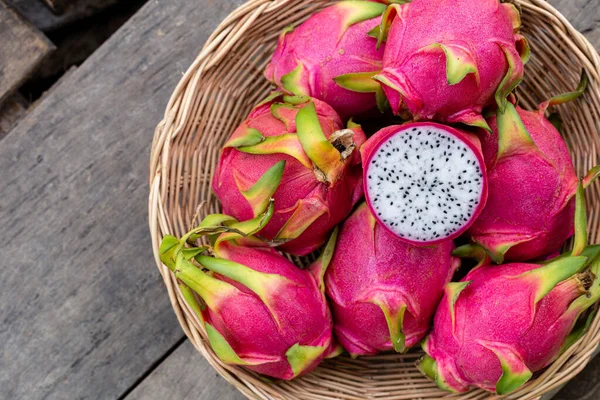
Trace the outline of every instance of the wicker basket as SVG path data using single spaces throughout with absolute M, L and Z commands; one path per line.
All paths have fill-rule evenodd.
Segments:
M 302 22 L 312 13 L 332 3 L 324 0 L 250 0 L 227 17 L 209 38 L 204 47 L 175 90 L 153 140 L 150 167 L 149 221 L 155 258 L 180 324 L 193 344 L 222 376 L 250 399 L 403 399 L 448 398 L 481 399 L 490 397 L 489 393 L 478 390 L 459 396 L 443 392 L 418 372 L 413 363 L 422 354 L 417 351 L 404 355 L 390 354 L 354 359 L 344 356 L 324 362 L 313 374 L 288 382 L 268 383 L 257 375 L 238 367 L 223 364 L 207 345 L 205 329 L 182 298 L 172 273 L 158 259 L 159 243 L 165 234 L 181 235 L 191 227 L 195 217 L 218 211 L 219 207 L 211 192 L 210 183 L 221 145 L 257 102 L 268 94 L 270 87 L 262 74 L 265 66 L 275 47 L 278 35 L 285 26 Z M 556 108 L 564 122 L 564 136 L 573 156 L 578 173 L 583 174 L 600 160 L 600 57 L 591 44 L 556 10 L 543 0 L 513 0 L 522 9 L 524 30 L 532 46 L 532 58 L 527 66 L 525 80 L 518 93 L 522 106 L 533 107 L 551 95 L 572 90 L 577 84 L 581 69 L 585 67 L 590 79 L 590 84 L 584 98 Z M 573 378 L 588 363 L 600 341 L 600 314 L 588 333 L 549 367 L 508 398 L 536 399 Z M 600 181 L 587 190 L 590 241 L 600 244 Z M 308 260 L 295 259 L 300 266 Z

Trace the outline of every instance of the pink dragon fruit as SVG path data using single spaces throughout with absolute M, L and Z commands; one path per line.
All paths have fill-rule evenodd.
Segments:
M 564 243 L 573 233 L 573 213 L 578 179 L 567 147 L 560 134 L 544 116 L 544 112 L 548 105 L 557 104 L 570 100 L 580 95 L 586 86 L 583 79 L 577 91 L 556 97 L 544 103 L 534 112 L 526 111 L 509 103 L 504 114 L 499 112 L 497 117 L 491 118 L 489 122 L 494 134 L 483 133 L 480 137 L 488 173 L 489 191 L 488 201 L 482 213 L 468 231 L 474 241 L 486 249 L 495 262 L 531 260 L 558 251 Z M 596 167 L 584 180 L 584 189 L 592 183 L 599 171 Z
M 354 205 L 362 196 L 360 153 L 355 149 L 365 141 L 364 134 L 358 125 L 350 123 L 349 129 L 343 129 L 341 121 L 333 109 L 319 100 L 274 94 L 252 111 L 247 119 L 233 134 L 222 151 L 213 182 L 213 190 L 221 202 L 224 213 L 241 220 L 250 219 L 261 213 L 271 197 L 275 198 L 275 212 L 270 222 L 261 232 L 261 236 L 284 251 L 299 255 L 305 255 L 315 250 L 327 241 L 330 231 L 350 213 Z
M 492 104 L 495 99 L 500 108 L 504 109 L 507 95 L 522 81 L 523 63 L 527 61 L 529 53 L 526 41 L 518 32 L 520 25 L 520 14 L 514 5 L 493 0 L 414 0 L 407 4 L 391 4 L 385 12 L 379 34 L 380 42 L 387 37 L 382 72 L 374 78 L 380 81 L 394 113 L 398 114 L 407 107 L 415 120 L 430 119 L 453 123 L 460 123 L 489 129 L 481 113 L 484 107 Z
M 430 122 L 420 122 L 388 127 L 381 130 L 368 140 L 361 148 L 364 174 L 363 178 L 367 203 L 380 223 L 401 239 L 416 245 L 429 245 L 457 237 L 475 221 L 486 203 L 487 195 L 487 181 L 484 161 L 478 138 L 474 135 L 448 126 Z
M 332 236 L 326 251 L 325 284 L 334 316 L 334 330 L 341 345 L 354 356 L 375 354 L 380 351 L 393 350 L 403 352 L 418 343 L 429 330 L 432 316 L 443 292 L 443 286 L 451 280 L 453 273 L 460 263 L 459 259 L 450 255 L 454 247 L 452 240 L 448 240 L 431 247 L 415 247 L 401 240 L 377 223 L 364 202 L 343 224 L 340 231 Z
M 422 346 L 427 353 L 418 364 L 419 369 L 437 383 L 440 388 L 455 392 L 465 392 L 470 387 L 478 387 L 502 395 L 514 391 L 531 378 L 532 374 L 548 365 L 583 333 L 573 329 L 581 314 L 600 299 L 600 247 L 590 246 L 580 255 L 567 254 L 550 261 L 545 265 L 522 263 L 515 263 L 498 266 L 491 265 L 485 260 L 461 281 L 446 285 L 445 294 L 435 315 L 433 330 Z M 582 271 L 593 260 L 591 269 Z
M 267 78 L 288 93 L 315 97 L 331 105 L 344 119 L 368 111 L 376 106 L 376 92 L 381 100 L 385 99 L 380 85 L 371 78 L 380 71 L 383 49 L 377 50 L 376 40 L 366 34 L 380 23 L 380 16 L 385 10 L 385 5 L 371 2 L 355 1 L 342 1 L 312 15 L 309 19 L 295 29 L 286 29 L 280 37 L 278 46 L 265 73 Z
M 332 335 L 332 321 L 323 290 L 322 273 L 315 268 L 314 274 L 299 269 L 275 250 L 256 238 L 251 236 L 264 226 L 273 213 L 273 205 L 271 201 L 266 213 L 252 220 L 239 223 L 232 218 L 224 215 L 210 215 L 198 227 L 187 234 L 180 240 L 172 236 L 165 236 L 160 249 L 161 259 L 174 273 L 186 302 L 203 323 L 210 346 L 218 357 L 227 364 L 238 365 L 268 376 L 287 380 L 308 373 L 316 367 L 323 358 L 338 354 Z M 212 235 L 214 246 L 186 247 L 185 243 L 194 246 L 197 239 L 205 235 Z M 198 305 L 195 295 L 203 299 L 203 306 Z

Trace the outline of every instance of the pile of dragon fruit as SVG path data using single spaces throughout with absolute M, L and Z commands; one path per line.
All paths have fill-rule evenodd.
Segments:
M 530 52 L 526 39 L 520 34 L 521 14 L 514 5 L 496 0 L 457 0 L 369 1 L 341 1 L 314 14 L 299 26 L 283 31 L 265 75 L 278 89 L 254 108 L 223 146 L 212 185 L 224 213 L 210 215 L 181 239 L 166 235 L 160 247 L 161 260 L 173 271 L 184 299 L 203 323 L 210 347 L 223 363 L 238 365 L 272 378 L 291 379 L 311 372 L 321 361 L 346 352 L 355 357 L 392 351 L 403 353 L 420 346 L 425 353 L 416 366 L 441 388 L 458 393 L 477 387 L 503 395 L 516 390 L 553 361 L 583 334 L 591 321 L 590 310 L 600 298 L 600 246 L 587 245 L 585 191 L 600 173 L 596 166 L 584 177 L 577 177 L 567 146 L 556 127 L 544 115 L 548 108 L 577 98 L 585 91 L 585 73 L 577 90 L 552 97 L 533 111 L 522 109 L 513 91 L 521 81 Z M 288 257 L 314 255 L 312 264 L 301 270 Z

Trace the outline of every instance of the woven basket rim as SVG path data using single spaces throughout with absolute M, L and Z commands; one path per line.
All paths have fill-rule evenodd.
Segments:
M 174 90 L 166 108 L 163 119 L 156 128 L 152 144 L 150 164 L 149 224 L 155 261 L 163 279 L 172 305 L 182 329 L 195 347 L 221 375 L 247 397 L 253 399 L 281 398 L 292 399 L 313 399 L 362 398 L 348 396 L 336 397 L 335 392 L 317 395 L 303 388 L 288 384 L 276 385 L 267 383 L 256 375 L 241 368 L 224 365 L 206 344 L 205 333 L 201 323 L 184 301 L 172 273 L 160 262 L 158 250 L 160 242 L 165 234 L 185 228 L 190 215 L 168 214 L 166 199 L 169 192 L 176 184 L 179 197 L 179 187 L 189 183 L 180 181 L 183 172 L 175 166 L 177 158 L 190 156 L 181 154 L 184 150 L 178 149 L 179 153 L 172 155 L 175 144 L 190 131 L 198 129 L 194 114 L 199 107 L 205 107 L 208 101 L 198 90 L 203 83 L 203 78 L 228 57 L 231 50 L 254 26 L 261 16 L 276 12 L 284 14 L 284 9 L 301 4 L 315 9 L 337 2 L 324 0 L 249 0 L 229 14 L 208 38 L 202 49 Z M 574 57 L 587 72 L 590 80 L 589 92 L 596 114 L 600 112 L 600 56 L 592 44 L 558 11 L 544 0 L 512 0 L 524 12 L 531 13 L 549 20 L 554 35 L 568 45 L 569 52 L 563 55 L 568 58 Z M 523 388 L 512 394 L 507 398 L 535 399 L 567 382 L 583 369 L 591 359 L 600 342 L 600 315 L 596 315 L 588 333 L 571 347 L 538 377 Z M 596 141 L 596 146 L 591 146 L 590 161 L 598 160 L 599 147 Z M 217 162 L 213 156 L 200 160 L 213 165 Z M 596 235 L 600 235 L 600 223 L 591 226 Z M 479 397 L 471 392 L 466 396 L 471 399 L 488 397 Z M 311 382 L 318 382 L 320 378 L 316 377 Z M 597 214 L 590 217 L 600 220 Z M 280 392 L 283 387 L 287 394 Z M 600 132 L 596 124 L 595 132 Z

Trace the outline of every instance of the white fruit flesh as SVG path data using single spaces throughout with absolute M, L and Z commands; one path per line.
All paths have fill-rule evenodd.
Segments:
M 436 126 L 400 129 L 377 149 L 369 162 L 365 187 L 373 210 L 379 220 L 398 236 L 414 242 L 430 242 L 453 236 L 470 222 L 481 201 L 484 183 L 480 162 L 472 148 L 450 132 Z

